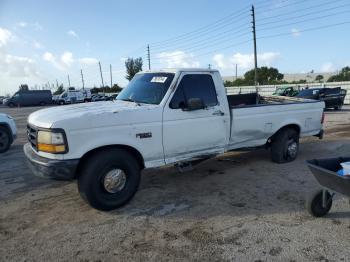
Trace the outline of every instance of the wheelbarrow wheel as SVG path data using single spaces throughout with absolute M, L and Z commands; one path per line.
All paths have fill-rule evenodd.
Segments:
M 323 206 L 323 191 L 322 189 L 314 192 L 306 202 L 306 207 L 308 211 L 312 216 L 317 217 L 322 217 L 326 215 L 330 210 L 332 206 L 332 196 L 326 189 L 326 204 L 327 205 Z

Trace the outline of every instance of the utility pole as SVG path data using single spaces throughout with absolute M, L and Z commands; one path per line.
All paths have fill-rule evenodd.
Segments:
M 237 80 L 237 63 L 235 66 L 235 80 Z
M 83 75 L 83 72 L 81 68 L 81 77 L 82 79 L 83 91 L 85 88 Z
M 102 71 L 101 66 L 100 60 L 99 62 L 99 67 L 100 71 L 101 79 L 103 90 L 104 95 L 105 95 L 104 84 Z
M 59 87 L 57 79 L 56 80 L 56 88 L 58 88 Z
M 257 78 L 258 80 L 257 69 L 257 55 L 256 38 L 256 32 L 255 15 L 255 11 L 254 6 L 253 4 L 251 9 L 252 15 L 252 24 L 254 45 L 254 63 L 255 69 L 254 80 L 256 88 L 256 92 L 258 93 L 258 83 Z
M 71 87 L 69 74 L 67 75 L 68 77 L 68 90 L 70 86 Z
M 112 66 L 110 63 L 110 80 L 111 86 L 110 86 L 112 89 Z
M 148 69 L 151 70 L 151 66 L 150 53 L 150 48 L 148 44 L 147 47 L 147 51 L 148 65 Z
M 208 64 L 208 69 L 211 69 L 211 64 Z

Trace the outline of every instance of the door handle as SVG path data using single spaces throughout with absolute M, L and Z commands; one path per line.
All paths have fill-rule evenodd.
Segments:
M 224 114 L 225 113 L 220 110 L 213 112 L 212 115 L 223 116 Z

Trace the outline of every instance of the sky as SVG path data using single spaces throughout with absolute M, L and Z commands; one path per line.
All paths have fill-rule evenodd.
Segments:
M 253 48 L 250 5 L 254 3 L 256 19 L 258 66 L 272 66 L 277 68 L 283 73 L 332 72 L 350 64 L 349 42 L 350 38 L 350 0 L 250 0 L 220 0 L 216 1 L 204 0 L 186 0 L 169 1 L 163 0 L 133 1 L 117 0 L 94 1 L 0 0 L 0 95 L 11 94 L 17 91 L 20 84 L 26 84 L 34 88 L 51 87 L 54 91 L 56 83 L 68 86 L 68 74 L 72 86 L 82 88 L 81 74 L 82 70 L 86 87 L 101 86 L 101 79 L 98 62 L 101 61 L 104 83 L 110 85 L 110 64 L 112 68 L 113 82 L 125 87 L 128 82 L 125 78 L 125 59 L 129 57 L 142 57 L 145 71 L 148 67 L 146 47 L 150 44 L 151 69 L 173 67 L 209 67 L 219 69 L 223 76 L 234 75 L 236 63 L 239 76 L 253 67 Z

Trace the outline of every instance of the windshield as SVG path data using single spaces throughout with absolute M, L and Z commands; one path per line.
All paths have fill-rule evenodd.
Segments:
M 275 92 L 275 94 L 282 95 L 284 94 L 287 89 L 285 88 L 278 88 Z
M 123 89 L 119 95 L 117 96 L 117 100 L 131 101 L 138 103 L 155 104 L 159 104 L 162 100 L 168 89 L 174 77 L 174 73 L 145 73 L 143 74 L 136 74 L 127 87 Z

